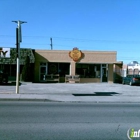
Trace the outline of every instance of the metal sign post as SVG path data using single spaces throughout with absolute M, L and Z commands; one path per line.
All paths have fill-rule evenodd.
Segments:
M 19 81 L 20 77 L 19 79 L 20 75 L 20 42 L 22 42 L 21 26 L 21 24 L 26 23 L 28 22 L 17 20 L 19 21 L 11 21 L 17 23 L 16 34 L 16 45 L 17 51 L 16 49 L 17 55 L 16 54 L 17 58 L 17 65 L 16 80 L 16 94 L 20 93 L 19 92 Z

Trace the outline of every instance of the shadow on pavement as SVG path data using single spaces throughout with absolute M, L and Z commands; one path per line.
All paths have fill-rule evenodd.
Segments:
M 112 96 L 116 94 L 120 94 L 116 92 L 95 92 L 92 94 L 72 94 L 75 96 Z

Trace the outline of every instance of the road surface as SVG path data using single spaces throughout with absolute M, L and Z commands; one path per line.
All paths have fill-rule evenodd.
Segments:
M 133 128 L 136 130 L 140 129 L 140 104 L 123 104 L 117 103 L 113 104 L 113 103 L 108 104 L 86 103 L 82 103 L 46 102 L 41 102 L 29 101 L 31 102 L 23 101 L 0 101 L 0 140 L 127 140 L 127 133 L 128 129 Z

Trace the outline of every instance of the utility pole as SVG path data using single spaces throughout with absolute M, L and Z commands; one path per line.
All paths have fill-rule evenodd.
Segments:
M 17 62 L 16 78 L 16 94 L 20 93 L 19 92 L 19 83 L 20 69 L 20 42 L 22 42 L 22 37 L 21 28 L 21 24 L 26 23 L 28 22 L 17 20 L 19 21 L 11 21 L 17 23 L 16 34 L 16 47 L 17 51 L 16 49 L 17 56 L 16 54 Z
M 52 50 L 53 49 L 52 38 L 50 38 L 51 44 L 50 43 L 51 49 Z

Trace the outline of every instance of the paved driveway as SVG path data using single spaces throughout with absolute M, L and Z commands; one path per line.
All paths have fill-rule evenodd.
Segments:
M 136 103 L 140 102 L 140 86 L 132 86 L 119 84 L 101 83 L 84 83 L 86 84 L 80 83 L 71 84 L 69 83 L 59 83 L 51 84 L 31 83 L 25 83 L 25 82 L 21 84 L 19 88 L 19 93 L 21 94 L 15 94 L 16 88 L 16 86 L 11 84 L 7 85 L 0 85 L 0 100 L 38 100 L 49 101 L 76 102 L 94 102 L 98 103 L 103 102 L 109 103 L 107 102 L 111 102 L 121 103 L 119 102 L 126 103 Z
M 81 83 L 77 83 L 73 84 L 69 83 L 56 83 L 52 84 L 30 83 L 28 83 L 25 82 L 20 85 L 19 90 L 20 94 L 95 94 L 98 96 L 104 94 L 110 94 L 114 96 L 140 96 L 140 86 L 132 86 L 119 84 L 101 83 L 84 83 L 86 84 Z M 16 84 L 11 84 L 7 85 L 0 85 L 0 94 L 11 93 L 15 93 L 16 88 L 15 85 Z

